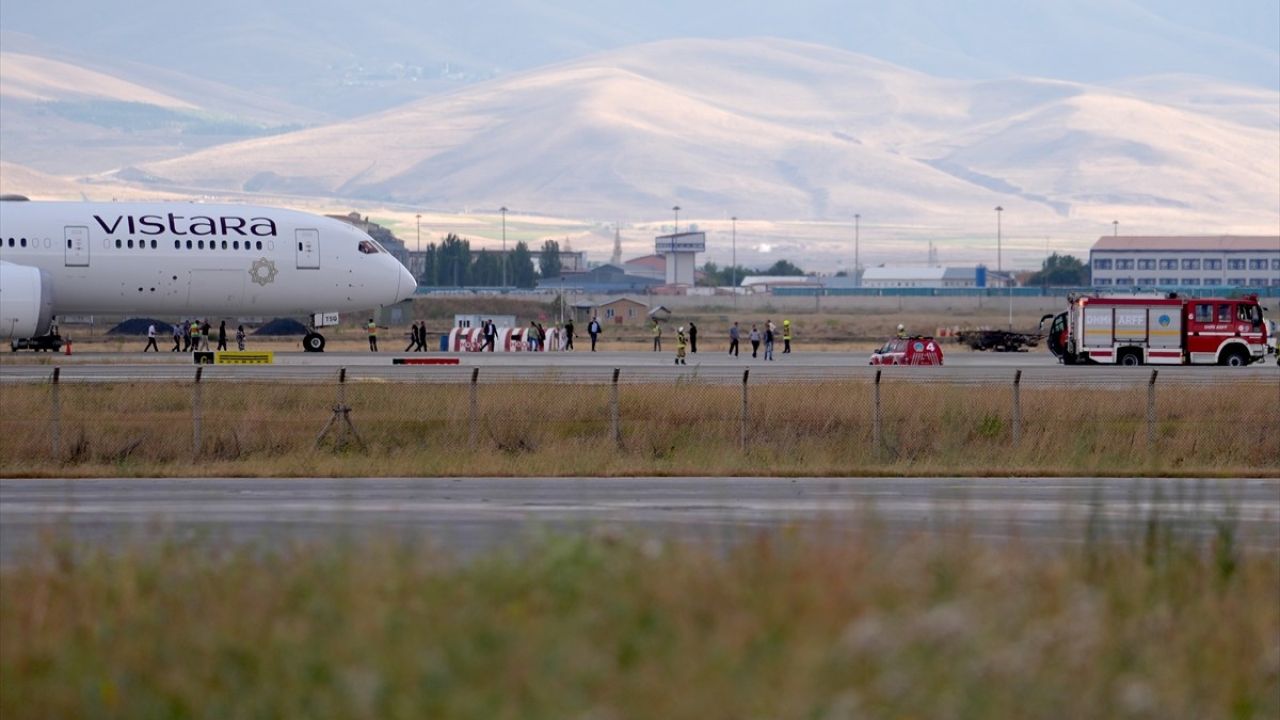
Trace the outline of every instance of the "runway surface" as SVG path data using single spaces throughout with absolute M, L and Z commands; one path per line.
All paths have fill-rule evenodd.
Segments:
M 378 536 L 428 540 L 463 558 L 498 547 L 512 547 L 537 530 L 636 532 L 722 547 L 763 532 L 820 527 L 837 533 L 873 518 L 891 535 L 968 532 L 992 543 L 1021 539 L 1039 546 L 1059 547 L 1084 542 L 1091 521 L 1107 539 L 1137 542 L 1154 511 L 1175 531 L 1208 541 L 1224 519 L 1234 519 L 1240 541 L 1249 547 L 1280 554 L 1280 480 L 1057 479 L 881 478 L 828 479 L 731 478 L 193 479 L 156 479 L 0 480 L 0 562 L 11 563 L 36 547 L 43 532 L 61 529 L 76 540 L 108 549 L 167 536 L 278 547 L 295 542 Z
M 796 352 L 771 362 L 744 356 L 733 358 L 721 352 L 692 354 L 686 366 L 674 366 L 671 353 L 582 351 L 569 353 L 324 353 L 280 352 L 274 365 L 248 366 L 204 366 L 202 376 L 208 380 L 229 379 L 320 381 L 336 378 L 339 368 L 346 368 L 350 379 L 466 382 L 477 368 L 485 378 L 606 382 L 618 368 L 622 381 L 674 379 L 741 382 L 745 370 L 756 380 L 789 380 L 873 377 L 877 369 L 869 366 L 867 352 Z M 928 381 L 961 382 L 1009 382 L 1020 369 L 1025 383 L 1143 383 L 1156 368 L 1162 381 L 1197 382 L 1233 382 L 1242 379 L 1280 381 L 1280 368 L 1271 360 L 1242 369 L 1211 366 L 1173 366 L 1126 368 L 1098 366 L 1064 367 L 1046 352 L 1012 353 L 950 352 L 943 367 L 884 367 L 884 378 Z M 65 381 L 176 381 L 193 379 L 196 368 L 188 354 L 91 353 L 67 356 L 0 356 L 0 382 L 47 381 L 56 365 Z M 458 359 L 457 366 L 408 366 L 391 364 L 398 357 Z

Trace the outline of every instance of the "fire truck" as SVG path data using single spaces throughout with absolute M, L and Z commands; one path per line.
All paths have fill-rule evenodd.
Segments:
M 1264 360 L 1267 352 L 1267 331 L 1256 295 L 1233 298 L 1184 298 L 1172 294 L 1120 296 L 1069 295 L 1069 309 L 1052 317 L 1047 344 L 1051 352 L 1064 364 L 1113 364 L 1126 366 L 1151 365 L 1212 364 L 1240 367 Z

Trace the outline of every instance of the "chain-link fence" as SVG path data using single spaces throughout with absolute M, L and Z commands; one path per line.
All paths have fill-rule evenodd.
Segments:
M 342 370 L 327 381 L 211 380 L 197 370 L 188 381 L 84 382 L 55 370 L 44 383 L 5 383 L 0 421 L 0 454 L 6 474 L 49 463 L 189 462 L 351 453 L 380 457 L 417 453 L 441 454 L 494 453 L 512 459 L 505 469 L 518 472 L 521 460 L 549 454 L 562 457 L 566 470 L 590 471 L 571 462 L 585 448 L 646 462 L 675 458 L 704 460 L 749 455 L 760 468 L 808 468 L 817 473 L 844 473 L 886 464 L 907 465 L 925 472 L 956 467 L 1031 471 L 1045 466 L 1132 469 L 1146 465 L 1227 472 L 1280 466 L 1280 386 L 1269 378 L 1214 382 L 1161 382 L 1156 371 L 1136 379 L 1063 383 L 1044 377 L 1029 381 L 1013 370 L 1003 382 L 873 375 L 792 379 L 739 377 L 630 377 L 621 371 L 584 380 L 549 375 L 535 380 L 473 370 L 441 381 L 351 378 Z

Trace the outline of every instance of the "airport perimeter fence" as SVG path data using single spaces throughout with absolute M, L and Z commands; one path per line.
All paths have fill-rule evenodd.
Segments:
M 197 369 L 189 380 L 86 382 L 56 368 L 44 383 L 7 383 L 0 388 L 0 466 L 7 475 L 49 463 L 181 462 L 190 459 L 238 460 L 256 457 L 358 453 L 373 455 L 492 453 L 514 458 L 551 454 L 637 457 L 647 461 L 749 454 L 767 467 L 807 460 L 832 470 L 890 463 L 1001 469 L 1044 464 L 1129 467 L 1156 459 L 1165 467 L 1280 468 L 1280 385 L 1271 378 L 1208 382 L 1162 382 L 1157 373 L 1073 384 L 1011 370 L 1004 379 L 911 378 L 899 373 L 804 378 L 754 377 L 748 372 L 710 377 L 609 374 L 585 378 L 521 378 L 473 369 L 455 380 L 354 377 L 343 370 L 324 380 L 215 379 Z

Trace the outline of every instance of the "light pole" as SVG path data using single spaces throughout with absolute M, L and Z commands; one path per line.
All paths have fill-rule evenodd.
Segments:
M 1118 237 L 1118 220 L 1113 220 L 1113 237 Z
M 499 209 L 502 216 L 502 286 L 504 290 L 507 286 L 507 265 L 506 236 L 505 221 L 508 208 L 504 206 Z
M 417 251 L 421 251 L 420 240 L 420 228 L 421 214 L 416 214 L 416 231 L 415 248 Z
M 1002 217 L 1003 207 L 998 206 L 994 208 L 997 214 L 997 272 L 1002 272 Z
M 855 276 L 855 287 L 861 287 L 860 260 L 860 214 L 855 213 L 855 264 L 854 268 Z
M 737 307 L 737 287 L 736 270 L 737 266 L 736 261 L 736 224 L 737 216 L 731 217 L 732 227 L 732 271 L 732 288 L 735 310 Z
M 676 205 L 672 209 L 674 213 L 675 221 L 675 228 L 672 234 L 678 234 L 678 215 L 680 210 L 680 206 Z

